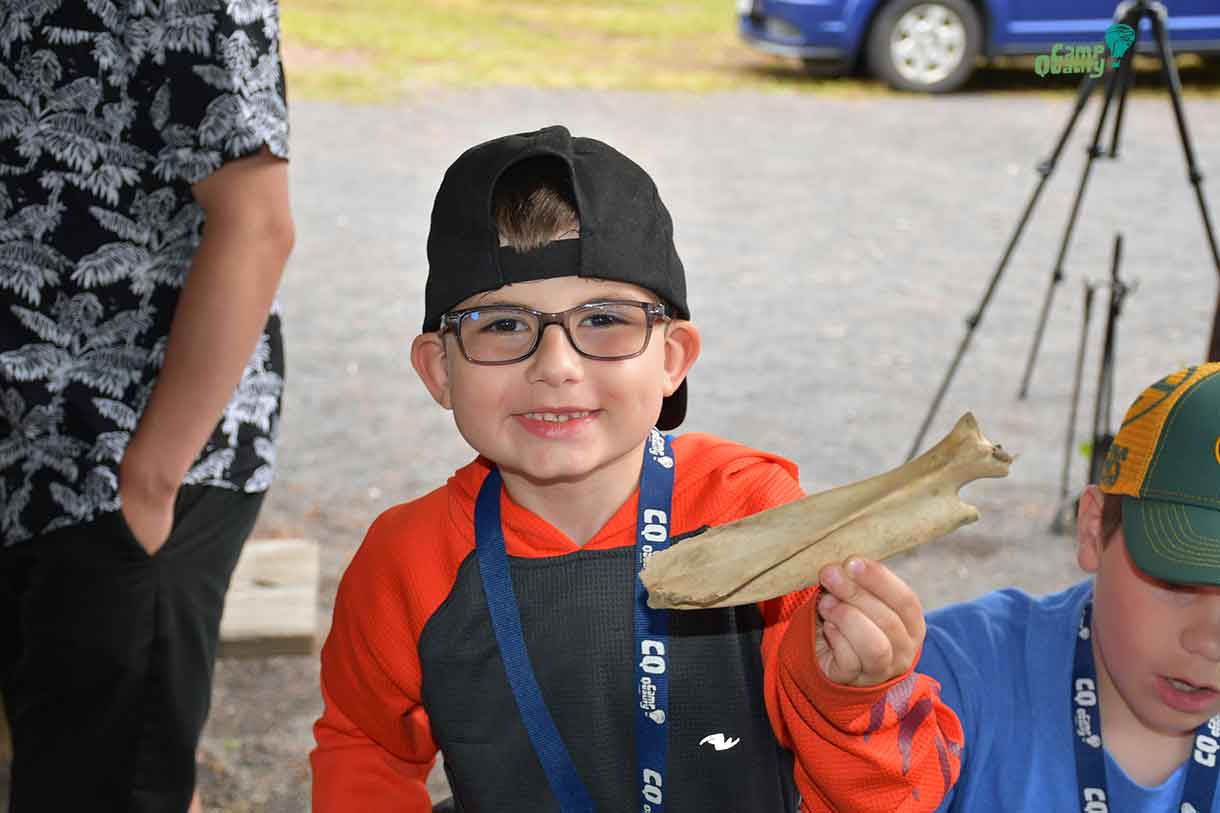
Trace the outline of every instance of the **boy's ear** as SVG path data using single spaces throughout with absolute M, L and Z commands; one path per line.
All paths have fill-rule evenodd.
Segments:
M 698 330 L 692 322 L 683 320 L 666 322 L 665 341 L 665 369 L 667 380 L 664 393 L 667 397 L 677 390 L 700 353 L 701 347 L 701 338 Z
M 1099 569 L 1104 544 L 1102 522 L 1104 499 L 1104 493 L 1095 485 L 1088 485 L 1080 497 L 1077 521 L 1077 560 L 1080 567 L 1087 572 L 1094 573 Z
M 444 336 L 438 332 L 422 333 L 414 339 L 411 348 L 411 364 L 436 402 L 446 409 L 452 409 L 448 363 Z

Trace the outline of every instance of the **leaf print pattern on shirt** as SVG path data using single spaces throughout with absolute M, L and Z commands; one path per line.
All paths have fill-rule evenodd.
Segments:
M 117 468 L 163 364 L 169 326 L 203 229 L 205 216 L 190 188 L 225 163 L 263 149 L 287 158 L 287 112 L 279 53 L 278 3 L 269 0 L 0 0 L 0 544 L 14 544 L 118 510 Z M 274 476 L 274 447 L 283 388 L 283 355 L 278 299 L 234 394 L 184 482 L 255 492 L 267 488 Z

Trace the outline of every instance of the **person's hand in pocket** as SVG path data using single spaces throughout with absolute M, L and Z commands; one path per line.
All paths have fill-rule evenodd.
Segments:
M 140 465 L 141 461 L 137 455 L 126 454 L 120 466 L 119 477 L 119 492 L 122 516 L 136 540 L 150 556 L 154 556 L 167 542 L 173 525 L 175 500 L 178 488 L 156 483 L 156 479 L 148 476 Z

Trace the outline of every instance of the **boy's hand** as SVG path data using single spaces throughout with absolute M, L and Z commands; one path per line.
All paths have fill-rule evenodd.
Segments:
M 912 589 L 885 566 L 875 561 L 852 557 L 842 565 L 835 564 L 824 567 L 818 577 L 824 589 L 815 610 L 818 616 L 814 641 L 817 660 L 826 675 L 833 683 L 852 686 L 869 686 L 881 684 L 906 672 L 912 665 L 925 636 L 926 628 L 921 603 Z

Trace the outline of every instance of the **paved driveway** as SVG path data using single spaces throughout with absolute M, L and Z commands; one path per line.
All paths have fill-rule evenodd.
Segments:
M 289 373 L 279 477 L 261 521 L 262 534 L 306 534 L 324 544 L 323 618 L 328 619 L 337 580 L 371 520 L 384 508 L 431 490 L 473 455 L 408 366 L 407 349 L 422 319 L 426 232 L 431 201 L 444 168 L 464 147 L 502 134 L 558 123 L 616 145 L 652 172 L 673 214 L 705 353 L 690 377 L 691 407 L 684 430 L 713 432 L 787 455 L 800 464 L 804 488 L 815 491 L 875 474 L 900 463 L 1035 181 L 1034 166 L 1048 153 L 1068 114 L 1071 99 L 1005 95 L 843 99 L 781 94 L 682 96 L 519 89 L 423 96 L 393 109 L 297 103 L 293 109 L 292 191 L 299 238 L 283 290 Z M 965 494 L 983 511 L 983 521 L 896 563 L 930 608 L 1007 584 L 1047 592 L 1078 580 L 1070 540 L 1046 533 L 1056 499 L 1085 277 L 1105 276 L 1114 232 L 1126 235 L 1125 273 L 1140 282 L 1121 323 L 1115 411 L 1158 375 L 1203 357 L 1217 286 L 1166 98 L 1150 97 L 1129 104 L 1121 160 L 1096 167 L 1029 401 L 1013 400 L 1024 357 L 1083 160 L 1085 126 L 1079 130 L 1035 215 L 929 438 L 939 437 L 962 411 L 973 409 L 988 436 L 1021 454 L 1008 480 L 972 485 Z M 310 727 L 319 710 L 314 659 L 220 664 L 213 713 L 204 744 L 207 799 L 227 810 L 306 811 Z M 1191 100 L 1186 107 L 1202 169 L 1220 175 L 1220 100 Z M 1094 330 L 1086 399 L 1091 402 L 1100 333 Z M 1209 199 L 1220 209 L 1219 182 L 1212 182 Z

